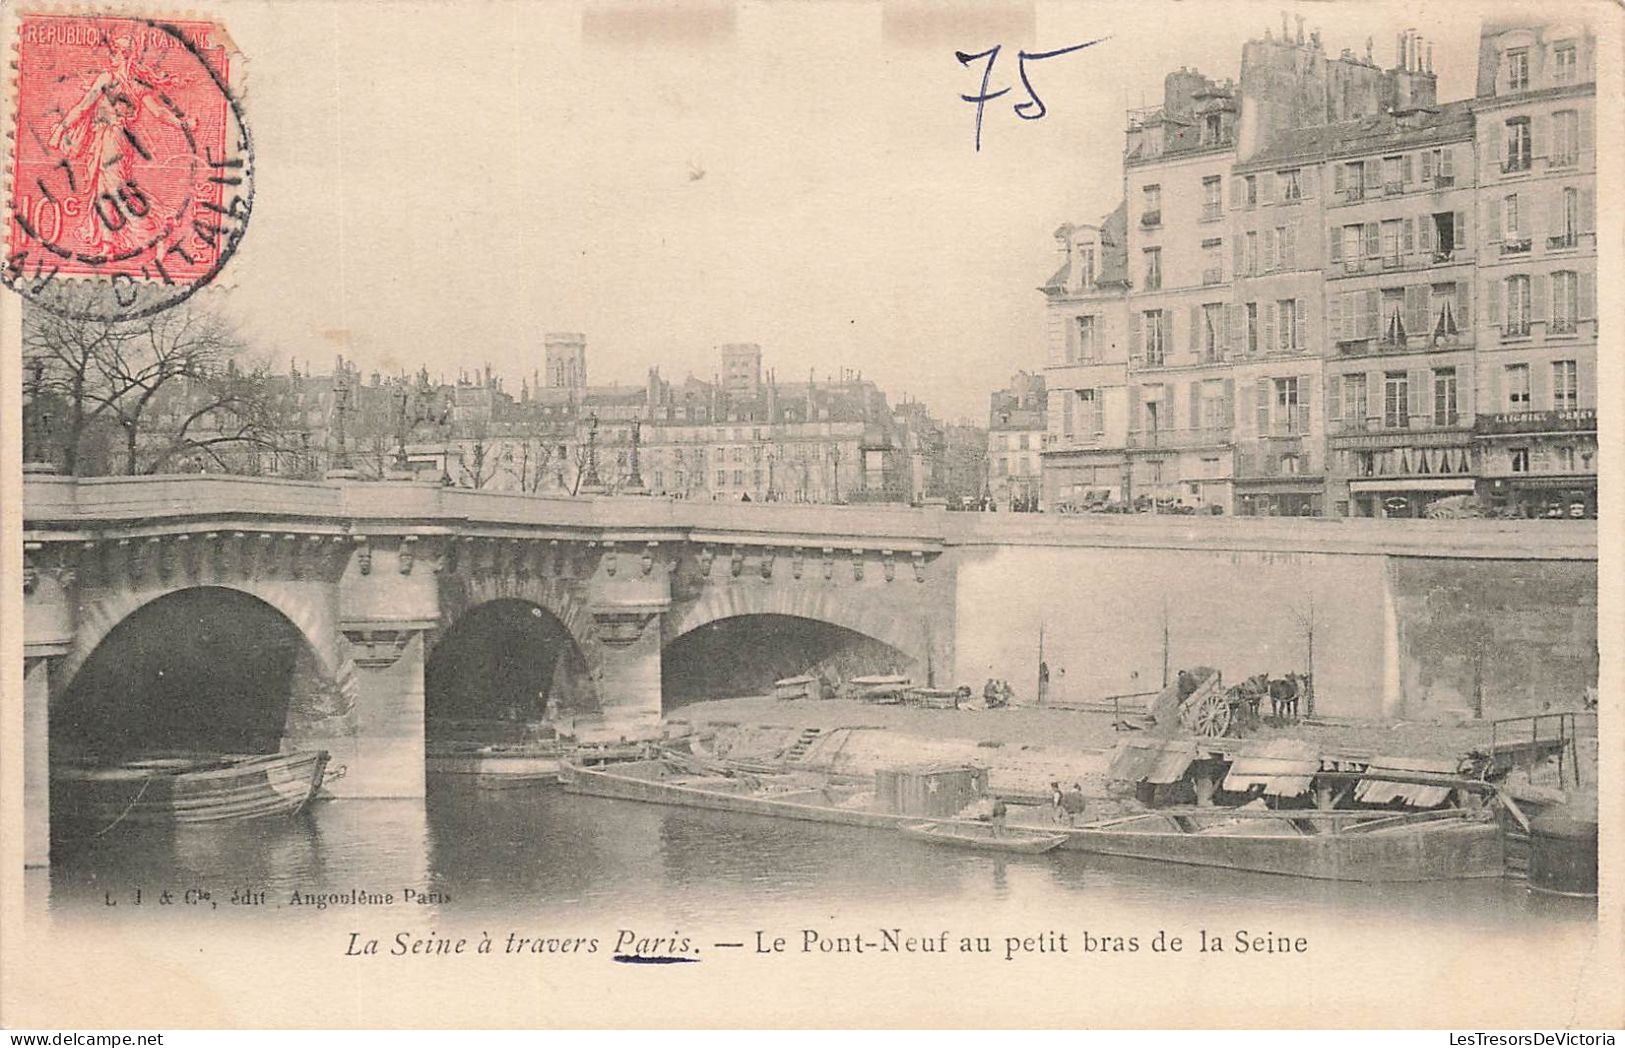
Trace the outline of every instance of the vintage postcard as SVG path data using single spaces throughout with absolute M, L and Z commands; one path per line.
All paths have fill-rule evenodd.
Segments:
M 0 323 L 6 592 L 0 602 L 0 1022 L 10 1029 L 380 1027 L 1361 1027 L 1579 1030 L 1625 1026 L 1621 877 L 1621 449 L 1619 328 L 1622 11 L 1613 3 L 750 2 L 267 0 L 161 4 L 5 4 Z

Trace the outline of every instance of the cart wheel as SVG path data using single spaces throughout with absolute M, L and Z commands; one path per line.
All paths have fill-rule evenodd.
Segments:
M 1203 697 L 1196 706 L 1189 711 L 1188 723 L 1195 734 L 1205 737 L 1219 737 L 1224 735 L 1230 726 L 1232 713 L 1228 700 L 1222 692 L 1213 690 Z

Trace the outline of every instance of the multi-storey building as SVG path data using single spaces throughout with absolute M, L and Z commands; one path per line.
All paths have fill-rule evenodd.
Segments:
M 1534 515 L 1595 515 L 1597 462 L 1596 399 L 1597 324 L 1594 118 L 1597 38 L 1589 28 L 1571 21 L 1545 25 L 1491 23 L 1482 27 L 1476 97 L 1471 105 L 1477 144 L 1478 209 L 1485 231 L 1476 246 L 1479 294 L 1485 306 L 1478 317 L 1478 412 L 1474 431 L 1481 467 L 1478 489 L 1485 502 L 1504 511 Z
M 1486 25 L 1482 31 L 1477 98 L 1439 104 L 1430 48 L 1411 32 L 1397 38 L 1397 63 L 1387 70 L 1346 50 L 1332 58 L 1300 25 L 1296 37 L 1265 35 L 1245 45 L 1239 89 L 1185 69 L 1167 76 L 1163 106 L 1131 112 L 1124 161 L 1125 205 L 1099 226 L 1065 226 L 1057 232 L 1067 263 L 1045 286 L 1048 377 L 1059 398 L 1044 452 L 1050 503 L 1170 500 L 1244 514 L 1417 516 L 1451 496 L 1472 496 L 1490 512 L 1595 514 L 1595 162 L 1593 140 L 1595 36 L 1581 25 Z M 1092 401 L 1101 405 L 1087 432 L 1065 410 Z M 1127 422 L 1117 431 L 1111 406 L 1121 397 Z M 1120 251 L 1113 218 L 1126 210 Z
M 991 394 L 987 441 L 988 476 L 985 493 L 998 504 L 1012 510 L 1035 511 L 1041 508 L 1041 455 L 1047 430 L 1047 392 L 1044 377 L 1022 371 L 1013 376 L 1008 387 Z
M 1048 429 L 1042 451 L 1043 496 L 1046 507 L 1069 509 L 1122 501 L 1129 482 L 1125 475 L 1129 410 L 1128 386 L 1126 209 L 1121 205 L 1098 225 L 1062 225 L 1055 234 L 1065 261 L 1040 290 L 1046 295 Z
M 1166 77 L 1163 106 L 1130 112 L 1125 158 L 1126 250 L 1130 284 L 1127 300 L 1128 362 L 1127 501 L 1143 495 L 1201 506 L 1231 507 L 1233 386 L 1228 385 L 1230 355 L 1237 340 L 1225 191 L 1236 159 L 1237 105 L 1233 83 L 1217 83 L 1195 71 L 1183 69 Z

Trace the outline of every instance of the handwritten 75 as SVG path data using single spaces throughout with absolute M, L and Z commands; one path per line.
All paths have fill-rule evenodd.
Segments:
M 1028 75 L 1027 62 L 1057 57 L 1079 51 L 1104 41 L 1110 37 L 1104 37 L 1084 43 L 1046 52 L 1030 53 L 1023 50 L 1018 53 L 1018 76 L 1028 99 L 1015 104 L 1013 108 L 1018 117 L 1028 120 L 1039 120 L 1049 111 L 1032 85 Z M 1003 45 L 994 45 L 990 49 L 972 54 L 956 51 L 954 56 L 963 65 L 968 67 L 974 62 L 985 59 L 986 63 L 982 73 L 980 94 L 959 96 L 962 100 L 976 105 L 975 148 L 979 153 L 984 112 L 987 103 L 1010 92 L 1012 88 L 1006 87 L 990 92 L 989 84 L 995 64 Z

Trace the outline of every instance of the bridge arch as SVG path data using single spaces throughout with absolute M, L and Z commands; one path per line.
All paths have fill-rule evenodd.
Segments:
M 879 594 L 865 594 L 869 599 L 854 599 L 854 594 L 829 587 L 783 584 L 707 587 L 695 602 L 672 610 L 663 617 L 662 646 L 715 622 L 747 616 L 780 616 L 825 623 L 880 642 L 924 668 L 930 662 L 930 631 L 918 608 L 908 608 L 891 601 L 876 599 Z
M 102 603 L 73 660 L 53 698 L 50 727 L 52 751 L 119 757 L 158 749 L 223 752 L 274 752 L 334 718 L 342 726 L 353 708 L 352 668 L 334 661 L 331 645 L 310 634 L 310 615 L 303 625 L 266 597 L 231 586 L 199 585 L 140 595 L 124 613 L 113 618 Z
M 456 734 L 456 722 L 501 720 L 524 721 L 540 719 L 550 714 L 561 718 L 597 709 L 597 695 L 586 647 L 568 620 L 538 601 L 516 596 L 501 596 L 460 607 L 451 623 L 437 632 L 424 664 L 425 716 L 430 739 Z

